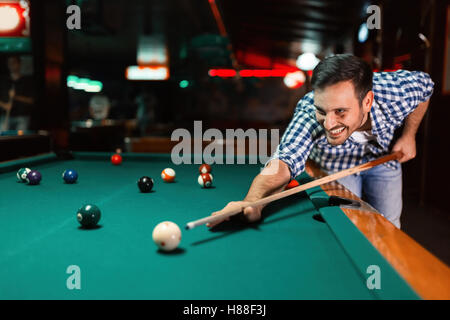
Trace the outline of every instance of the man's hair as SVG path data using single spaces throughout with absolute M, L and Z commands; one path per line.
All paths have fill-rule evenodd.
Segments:
M 17 55 L 9 55 L 7 58 L 7 60 L 13 59 L 20 63 L 21 61 L 20 57 Z
M 352 81 L 355 91 L 355 92 L 360 104 L 366 95 L 372 88 L 373 73 L 368 63 L 363 60 L 362 59 L 350 54 L 342 54 L 329 57 L 320 62 L 313 71 L 313 75 L 311 80 L 312 88 L 322 90 L 327 87 L 343 81 Z

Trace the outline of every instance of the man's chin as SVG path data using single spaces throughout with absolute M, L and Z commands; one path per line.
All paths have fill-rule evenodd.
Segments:
M 334 139 L 328 136 L 327 135 L 327 139 L 328 143 L 334 146 L 342 145 L 345 141 L 346 141 L 347 137 L 344 138 Z

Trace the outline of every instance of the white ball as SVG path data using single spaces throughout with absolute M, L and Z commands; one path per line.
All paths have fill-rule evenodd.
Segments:
M 158 224 L 153 230 L 152 236 L 153 240 L 158 247 L 162 250 L 167 251 L 171 251 L 177 248 L 181 240 L 181 231 L 177 224 L 169 221 L 165 221 Z

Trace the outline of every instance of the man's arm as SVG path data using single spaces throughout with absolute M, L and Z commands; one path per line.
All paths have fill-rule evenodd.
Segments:
M 428 108 L 430 99 L 419 104 L 415 110 L 408 115 L 405 121 L 405 125 L 401 137 L 397 141 L 392 150 L 393 152 L 397 151 L 401 151 L 403 153 L 403 157 L 398 162 L 405 162 L 412 159 L 416 157 L 416 134 L 422 120 Z
M 32 97 L 21 95 L 17 95 L 15 89 L 13 88 L 9 90 L 9 92 L 10 100 L 14 100 L 27 104 L 33 104 L 34 100 Z
M 14 95 L 14 100 L 24 103 L 29 104 L 33 104 L 34 100 L 33 98 L 24 96 L 16 95 L 15 97 Z
M 11 109 L 12 105 L 10 102 L 6 102 L 6 103 L 2 101 L 0 101 L 0 107 L 6 111 L 9 111 Z
M 278 159 L 273 159 L 262 171 L 262 172 L 255 177 L 244 200 L 243 201 L 231 202 L 223 209 L 212 214 L 213 215 L 221 214 L 225 210 L 237 206 L 241 207 L 252 202 L 281 191 L 287 184 L 290 180 L 290 170 L 286 163 Z M 244 209 L 244 217 L 250 222 L 258 221 L 261 217 L 261 212 L 264 206 L 254 207 L 249 206 Z M 212 227 L 224 221 L 222 220 L 207 225 L 208 227 Z
M 290 171 L 286 163 L 278 159 L 274 159 L 256 176 L 251 185 L 247 195 L 243 201 L 255 201 L 272 194 L 285 187 L 290 180 Z

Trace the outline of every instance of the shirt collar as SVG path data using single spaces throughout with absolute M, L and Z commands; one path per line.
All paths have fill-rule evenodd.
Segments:
M 372 128 L 372 132 L 375 136 L 379 136 L 385 129 L 386 119 L 382 112 L 381 111 L 379 106 L 375 100 L 374 99 L 370 112 L 371 124 Z

